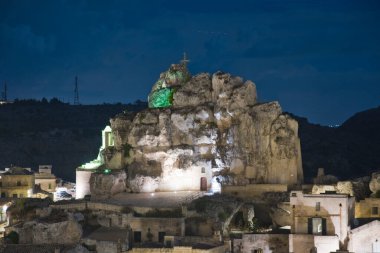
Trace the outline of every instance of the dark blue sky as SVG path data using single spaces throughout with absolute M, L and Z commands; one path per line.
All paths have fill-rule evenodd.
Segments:
M 49 98 L 56 97 L 73 102 L 74 76 L 79 75 L 80 101 L 85 104 L 109 102 L 130 102 L 140 99 L 145 100 L 153 84 L 163 70 L 181 58 L 185 50 L 191 60 L 190 67 L 192 73 L 222 70 L 254 81 L 258 89 L 258 96 L 261 101 L 279 100 L 284 110 L 307 117 L 313 122 L 325 124 L 340 124 L 355 112 L 380 105 L 380 1 L 320 0 L 298 1 L 248 1 L 238 0 L 230 1 L 214 0 L 171 1 L 51 0 L 0 0 L 0 80 L 8 82 L 9 98 Z

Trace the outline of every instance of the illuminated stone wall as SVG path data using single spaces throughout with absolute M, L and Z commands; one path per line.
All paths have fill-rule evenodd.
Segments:
M 93 172 L 93 170 L 89 170 L 77 169 L 76 172 L 76 199 L 80 199 L 84 198 L 85 195 L 91 195 L 89 182 L 91 175 Z
M 367 198 L 365 199 L 355 203 L 355 218 L 380 218 L 380 198 Z M 376 209 L 377 207 L 377 214 L 374 212 L 376 210 L 372 210 L 375 208 Z

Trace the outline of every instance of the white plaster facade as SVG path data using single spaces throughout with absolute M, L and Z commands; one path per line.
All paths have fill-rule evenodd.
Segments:
M 305 234 L 290 234 L 289 237 L 289 252 L 294 253 L 307 253 L 312 252 L 316 249 L 317 250 L 313 252 L 323 253 L 327 253 L 334 252 L 339 249 L 339 240 L 338 236 L 334 235 L 328 236 L 321 236 Z
M 380 252 L 380 220 L 375 220 L 367 224 L 361 226 L 350 231 L 349 236 L 348 251 L 358 253 L 376 252 Z
M 114 140 L 110 126 L 106 126 L 104 130 L 102 130 L 102 144 L 99 150 L 98 157 L 94 160 L 88 163 L 84 164 L 76 169 L 76 199 L 82 199 L 86 195 L 91 195 L 90 189 L 90 185 L 89 181 L 92 173 L 97 169 L 104 164 L 103 158 L 101 154 L 104 149 L 110 146 L 114 146 Z
M 85 197 L 86 195 L 90 195 L 91 194 L 90 190 L 90 186 L 89 182 L 91 175 L 93 172 L 93 170 L 86 170 L 78 168 L 76 171 L 76 199 L 81 199 Z
M 292 191 L 290 194 L 291 216 L 292 222 L 291 230 L 292 234 L 313 234 L 321 237 L 326 236 L 337 236 L 340 249 L 347 249 L 348 233 L 352 222 L 354 218 L 354 206 L 355 202 L 354 198 L 347 195 L 339 194 L 303 194 L 302 191 Z M 317 223 L 320 219 L 321 223 Z M 333 249 L 330 251 L 334 251 L 337 249 Z

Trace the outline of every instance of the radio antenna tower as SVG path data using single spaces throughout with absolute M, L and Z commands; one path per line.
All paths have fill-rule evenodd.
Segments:
M 3 101 L 7 101 L 7 84 L 5 80 L 4 84 L 4 88 L 2 94 L 2 99 Z
M 7 93 L 8 92 L 7 81 L 6 82 L 5 80 L 4 85 L 3 100 L 6 101 L 8 100 Z
M 78 105 L 80 104 L 79 102 L 79 98 L 78 83 L 78 78 L 76 75 L 75 79 L 75 83 L 74 96 L 74 105 Z

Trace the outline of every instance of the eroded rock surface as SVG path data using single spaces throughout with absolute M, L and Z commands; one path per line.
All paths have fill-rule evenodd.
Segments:
M 52 244 L 54 243 L 61 244 L 73 244 L 78 243 L 82 235 L 82 228 L 78 222 L 74 219 L 68 219 L 63 221 L 51 222 L 44 222 L 34 221 L 26 222 L 20 227 L 16 227 L 15 231 L 19 234 L 19 240 L 20 244 L 43 244 L 48 242 Z
M 358 178 L 351 181 L 339 181 L 335 184 L 323 184 L 325 185 L 314 184 L 312 188 L 312 194 L 325 194 L 329 192 L 331 193 L 346 194 L 350 196 L 353 196 L 358 200 L 364 199 L 369 196 L 369 192 L 368 185 L 369 179 L 365 177 L 363 178 Z
M 135 192 L 172 191 L 177 190 L 204 190 L 220 187 L 220 183 L 224 184 L 241 185 L 252 183 L 277 183 L 293 185 L 303 182 L 300 145 L 297 122 L 288 115 L 284 114 L 278 102 L 258 103 L 255 83 L 226 73 L 218 72 L 212 75 L 204 73 L 191 77 L 188 81 L 171 86 L 163 78 L 166 74 L 161 75 L 159 86 L 155 85 L 151 92 L 166 88 L 173 89 L 172 97 L 160 104 L 160 108 L 149 108 L 131 117 L 121 114 L 111 119 L 111 127 L 116 145 L 107 151 L 106 166 L 112 169 L 127 169 L 129 187 Z M 150 101 L 150 107 L 154 107 L 155 101 Z M 165 104 L 172 104 L 163 108 Z
M 92 173 L 90 180 L 90 188 L 92 196 L 93 197 L 98 199 L 107 198 L 116 194 L 122 192 L 126 191 L 126 180 L 127 176 L 124 170 L 117 171 L 113 170 L 110 174 L 98 173 Z
M 380 191 L 380 171 L 378 172 L 372 173 L 372 175 L 371 179 L 369 183 L 369 187 L 372 193 L 375 194 Z

